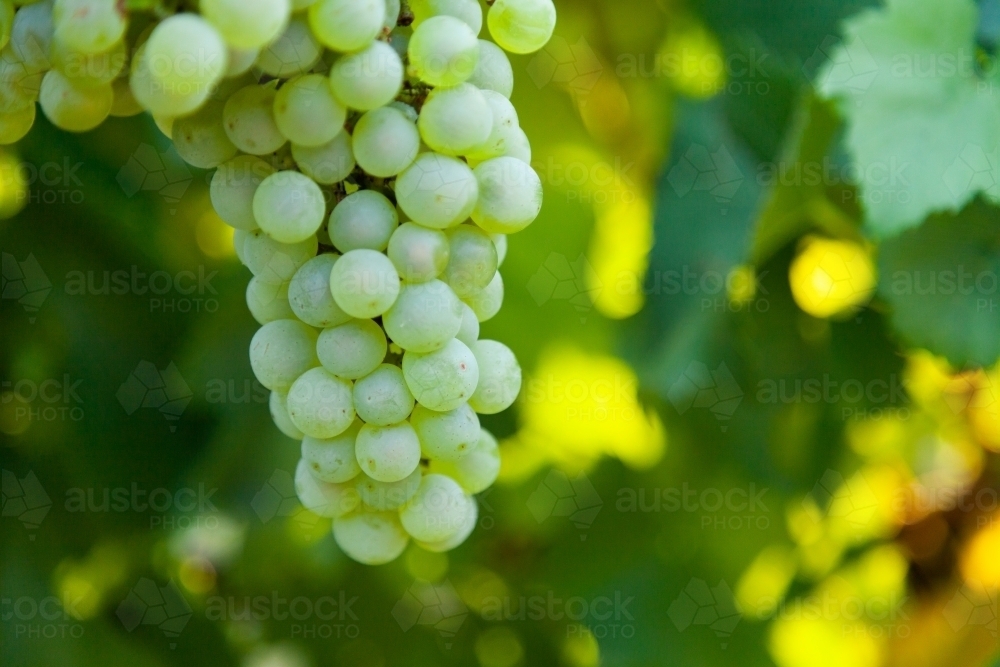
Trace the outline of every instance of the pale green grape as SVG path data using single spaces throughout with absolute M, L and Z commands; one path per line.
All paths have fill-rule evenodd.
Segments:
M 210 189 L 210 197 L 214 210 L 224 222 L 237 229 L 252 230 L 258 227 L 253 212 L 253 197 L 260 183 L 275 172 L 273 167 L 259 158 L 253 156 L 241 155 L 219 166 L 212 178 Z
M 113 95 L 114 97 L 110 115 L 114 117 L 129 117 L 137 115 L 145 111 L 135 98 L 130 87 L 128 79 L 124 78 L 117 78 L 112 83 Z
M 404 76 L 404 68 L 401 58 L 389 44 L 379 41 L 375 41 L 362 51 L 344 56 L 337 61 L 330 72 L 330 82 L 333 92 L 339 101 L 349 108 L 366 111 L 381 107 L 389 103 L 399 94 Z
M 418 490 L 423 473 L 419 465 L 409 476 L 396 482 L 389 483 L 376 481 L 362 472 L 355 480 L 355 484 L 364 506 L 379 511 L 390 511 L 397 510 L 414 496 Z
M 415 124 L 417 123 L 419 116 L 418 112 L 409 104 L 398 100 L 390 103 L 388 106 L 400 111 L 410 121 Z
M 352 147 L 352 137 L 345 130 L 336 135 L 330 142 L 316 147 L 307 147 L 292 143 L 291 149 L 292 155 L 300 170 L 318 183 L 326 185 L 337 183 L 345 179 L 355 169 L 355 160 Z
M 528 138 L 522 128 L 518 127 L 507 138 L 507 143 L 504 155 L 510 157 L 517 159 L 529 165 L 531 164 L 532 152 L 531 146 Z
M 390 308 L 397 298 L 400 287 L 399 276 L 389 259 L 383 254 L 377 251 L 366 249 L 357 249 L 344 254 L 335 264 L 331 273 L 331 289 L 334 299 L 344 312 L 361 319 L 377 317 Z
M 501 94 L 509 99 L 513 91 L 514 79 L 512 67 L 507 56 L 501 48 L 490 41 L 479 39 L 479 56 L 476 68 L 468 82 L 483 90 L 492 90 Z
M 508 99 L 499 93 L 491 90 L 485 90 L 481 92 L 492 112 L 492 125 L 489 138 L 466 155 L 470 160 L 481 161 L 506 155 L 510 146 L 516 145 L 519 140 L 518 133 L 520 129 L 516 110 Z
M 124 14 L 124 6 L 115 0 L 55 0 L 52 12 L 55 39 L 70 49 L 87 55 L 107 50 L 124 35 L 127 23 Z
M 432 410 L 446 411 L 455 409 L 472 396 L 479 381 L 479 368 L 475 357 L 467 345 L 453 338 L 442 349 L 429 353 L 405 352 L 403 359 L 403 373 L 408 387 L 416 400 L 422 405 Z
M 14 21 L 15 13 L 14 7 L 10 0 L 0 0 L 0 49 L 6 46 L 10 40 L 12 25 Z
M 454 461 L 445 461 L 433 460 L 430 464 L 430 472 L 444 474 L 456 480 L 468 494 L 475 494 L 480 493 L 493 485 L 499 474 L 501 462 L 498 444 L 495 438 L 485 429 L 481 429 L 477 440 L 461 459 Z
M 478 195 L 478 182 L 471 169 L 463 161 L 434 153 L 423 153 L 397 178 L 396 193 L 399 205 L 412 221 L 427 227 L 444 229 L 465 221 L 476 206 Z
M 278 91 L 274 106 L 274 115 L 278 129 L 296 145 L 317 147 L 327 144 L 343 131 L 343 126 L 346 119 L 346 109 L 334 97 L 333 92 L 325 76 L 318 74 L 309 74 L 288 82 Z
M 207 96 L 224 75 L 228 67 L 228 51 L 221 37 L 212 25 L 196 14 L 180 13 L 165 19 L 155 27 L 144 45 L 143 59 L 154 84 L 160 86 L 165 95 L 184 97 L 203 93 Z
M 479 382 L 475 392 L 469 401 L 469 405 L 479 414 L 495 414 L 508 408 L 516 399 L 521 387 L 522 375 L 520 367 L 515 356 L 508 347 L 499 342 L 491 340 L 479 340 L 470 347 L 478 363 L 480 370 Z
M 242 250 L 244 262 L 253 274 L 265 282 L 282 283 L 290 281 L 299 269 L 317 254 L 318 240 L 314 237 L 295 244 L 283 244 L 274 240 L 260 229 L 249 232 L 244 241 Z
M 405 350 L 424 353 L 440 349 L 457 334 L 461 327 L 462 314 L 460 301 L 445 283 L 437 279 L 426 282 L 404 284 L 395 303 L 383 316 L 383 325 L 388 336 L 398 345 Z
M 429 542 L 415 541 L 423 549 L 431 552 L 438 553 L 449 551 L 461 545 L 472 533 L 478 521 L 478 506 L 474 498 L 466 496 L 466 501 L 467 509 L 461 528 L 451 536 L 438 542 L 428 543 Z
M 426 282 L 435 278 L 443 272 L 449 261 L 449 251 L 448 238 L 444 232 L 424 227 L 412 222 L 408 222 L 399 226 L 390 238 L 387 253 L 403 280 L 412 283 Z
M 252 68 L 260 53 L 260 49 L 240 49 L 228 48 L 228 64 L 225 76 L 227 78 L 234 78 L 246 73 Z
M 298 377 L 288 390 L 287 403 L 289 415 L 293 422 L 305 435 L 325 439 L 333 438 L 347 430 L 355 419 L 351 383 L 330 373 L 323 367 L 309 369 Z
M 325 253 L 312 258 L 303 264 L 294 275 L 289 286 L 289 301 L 292 309 L 298 318 L 312 326 L 324 328 L 337 326 L 352 320 L 351 316 L 345 313 L 334 301 L 330 288 L 330 274 L 339 256 L 329 253 Z
M 556 21 L 556 10 L 552 0 L 497 0 L 490 9 L 487 18 L 490 34 L 499 46 L 511 53 L 522 54 L 532 53 L 544 47 L 552 35 Z
M 86 88 L 76 88 L 59 71 L 51 70 L 45 74 L 42 81 L 39 98 L 39 104 L 46 117 L 55 125 L 61 129 L 73 132 L 84 132 L 99 126 L 109 115 L 113 100 L 113 93 L 110 83 Z
M 353 380 L 364 377 L 374 371 L 382 362 L 387 352 L 387 343 L 385 335 L 379 325 L 369 319 L 356 319 L 335 327 L 325 329 L 320 335 L 317 344 L 318 358 L 325 369 L 337 376 Z
M 211 88 L 204 86 L 187 86 L 165 85 L 155 77 L 151 69 L 152 64 L 146 55 L 148 45 L 144 43 L 136 52 L 132 59 L 131 72 L 129 82 L 132 93 L 138 103 L 152 114 L 163 132 L 162 120 L 192 113 L 205 102 L 211 92 Z M 164 132 L 169 137 L 170 133 Z
M 409 535 L 422 542 L 435 543 L 451 538 L 466 525 L 469 508 L 467 496 L 457 482 L 449 477 L 438 474 L 423 475 L 417 494 L 400 509 L 400 517 L 403 527 Z
M 223 38 L 231 47 L 239 49 L 257 49 L 275 40 L 284 30 L 290 17 L 291 9 L 289 0 L 201 0 L 199 8 L 202 15 L 218 29 Z
M 247 86 L 235 92 L 225 103 L 223 116 L 225 131 L 235 146 L 245 153 L 256 155 L 263 155 L 277 151 L 287 140 L 279 129 L 274 116 L 274 110 L 276 94 L 275 83 Z
M 445 15 L 452 16 L 465 22 L 472 30 L 474 34 L 478 35 L 482 29 L 483 19 L 483 12 L 477 0 L 412 0 L 410 6 L 414 14 L 414 20 L 413 27 L 417 27 L 427 19 L 434 16 Z
M 467 297 L 486 288 L 495 276 L 499 264 L 497 251 L 492 239 L 480 229 L 471 224 L 463 224 L 448 230 L 450 254 L 449 261 L 442 278 L 459 297 Z
M 309 71 L 321 58 L 323 49 L 310 29 L 308 23 L 301 17 L 293 17 L 279 38 L 262 48 L 254 66 L 265 74 L 275 77 L 288 78 Z
M 264 325 L 255 333 L 250 346 L 250 359 L 253 372 L 260 383 L 273 391 L 287 392 L 295 381 L 307 371 L 320 365 L 314 349 L 318 335 L 315 330 L 296 320 L 277 320 Z
M 421 405 L 416 406 L 410 418 L 410 422 L 417 434 L 425 457 L 433 461 L 455 461 L 465 456 L 478 441 L 480 434 L 480 426 L 478 417 L 475 412 L 467 403 L 463 403 L 458 408 L 445 412 L 432 411 Z
M 401 9 L 401 0 L 385 0 L 385 16 L 382 27 L 383 29 L 383 33 L 387 33 L 395 29 Z
M 475 313 L 468 304 L 462 302 L 462 321 L 460 330 L 456 338 L 470 347 L 479 338 L 480 332 L 480 323 Z
M 214 168 L 234 157 L 239 149 L 229 139 L 223 124 L 223 106 L 220 101 L 210 100 L 194 113 L 174 120 L 171 129 L 171 135 L 176 151 L 187 163 L 199 168 L 206 169 Z
M 386 178 L 398 175 L 412 164 L 418 155 L 420 144 L 420 136 L 416 125 L 407 118 L 403 112 L 393 107 L 383 107 L 364 114 L 356 124 L 353 137 L 354 154 L 358 163 L 364 171 L 374 176 Z
M 367 423 L 386 426 L 403 421 L 410 415 L 414 405 L 414 399 L 405 382 L 401 369 L 391 364 L 382 364 L 371 373 L 355 382 L 354 403 L 357 415 Z
M 478 185 L 478 199 L 471 216 L 476 223 L 488 232 L 509 234 L 522 230 L 533 222 L 540 212 L 542 204 L 542 188 L 540 179 L 530 165 L 513 157 L 499 157 L 484 162 L 475 168 L 475 174 Z
M 391 562 L 401 555 L 409 543 L 409 537 L 403 529 L 397 514 L 392 512 L 355 511 L 345 516 L 335 519 L 333 525 L 334 539 L 346 555 L 357 562 L 368 565 L 379 565 Z
M 358 249 L 385 250 L 393 233 L 398 225 L 398 215 L 394 206 L 385 196 L 375 190 L 362 190 L 348 196 L 335 206 L 330 216 L 328 229 L 330 237 L 335 247 L 342 252 Z
M 234 250 L 237 257 L 243 266 L 247 266 L 245 254 L 245 243 L 250 234 L 249 230 L 235 229 L 233 239 Z
M 435 16 L 425 21 L 414 30 L 408 46 L 408 51 L 411 73 L 426 83 L 433 86 L 454 86 L 469 79 L 475 70 L 479 55 L 479 44 L 475 33 L 464 21 L 451 16 Z
M 309 24 L 314 34 L 327 47 L 339 52 L 355 52 L 364 49 L 380 34 L 385 17 L 386 4 L 384 0 L 319 0 L 309 8 Z
M 288 302 L 288 283 L 275 284 L 262 281 L 257 277 L 253 277 L 248 284 L 246 295 L 247 306 L 256 321 L 262 325 L 272 321 L 284 319 L 293 319 L 295 316 Z
M 122 71 L 128 59 L 125 43 L 121 41 L 116 42 L 106 51 L 88 54 L 69 50 L 60 40 L 55 40 L 52 45 L 51 58 L 53 68 L 58 70 L 76 87 L 86 87 L 111 83 Z
M 407 421 L 387 426 L 379 426 L 372 424 L 365 424 L 358 433 L 355 449 L 358 462 L 363 472 L 373 479 L 383 482 L 397 482 L 410 476 L 419 466 L 421 454 L 420 443 L 412 426 Z
M 11 26 L 10 37 L 4 60 L 18 62 L 26 75 L 39 73 L 50 68 L 49 56 L 52 46 L 54 31 L 52 11 L 53 6 L 51 2 L 39 2 L 21 8 L 16 12 Z
M 484 289 L 462 298 L 471 308 L 480 322 L 484 322 L 493 318 L 500 310 L 504 297 L 504 286 L 501 274 L 498 270 L 489 285 Z
M 33 126 L 36 115 L 36 107 L 33 103 L 21 109 L 10 113 L 0 113 L 0 144 L 5 145 L 13 144 L 23 138 Z
M 490 234 L 492 240 L 493 240 L 498 256 L 498 267 L 502 265 L 507 254 L 508 246 L 508 237 L 504 234 Z
M 269 408 L 272 419 L 277 428 L 285 435 L 292 439 L 301 440 L 306 436 L 295 426 L 288 415 L 286 401 L 286 394 L 272 390 L 269 397 Z
M 288 244 L 298 243 L 315 235 L 324 220 L 326 209 L 324 196 L 318 185 L 307 176 L 296 171 L 280 171 L 265 178 L 258 187 L 253 197 L 253 211 L 255 220 L 262 230 L 277 241 Z
M 330 439 L 322 439 L 305 436 L 302 441 L 301 448 L 302 459 L 307 462 L 313 475 L 324 482 L 333 483 L 343 483 L 352 480 L 362 472 L 355 457 L 355 441 L 362 424 L 360 420 L 355 419 L 351 426 L 344 432 Z
M 473 152 L 489 140 L 493 126 L 493 120 L 491 108 L 482 92 L 471 84 L 464 83 L 450 88 L 437 88 L 430 93 L 420 113 L 418 124 L 421 137 L 430 148 L 440 153 L 448 155 L 465 155 Z
M 30 72 L 23 63 L 15 59 L 9 59 L 9 48 L 0 59 L 0 113 L 13 113 L 34 105 L 38 98 L 44 72 Z
M 354 485 L 350 483 L 342 484 L 333 484 L 321 481 L 311 473 L 308 464 L 300 458 L 296 468 L 294 483 L 297 496 L 302 505 L 311 512 L 319 516 L 336 519 L 345 515 L 357 508 L 360 503 L 360 497 Z

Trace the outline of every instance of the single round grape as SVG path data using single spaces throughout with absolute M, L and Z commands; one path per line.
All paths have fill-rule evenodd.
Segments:
M 459 297 L 466 297 L 486 288 L 495 276 L 499 263 L 496 248 L 490 236 L 474 225 L 464 224 L 448 230 L 450 257 L 442 278 Z
M 397 514 L 389 512 L 355 511 L 345 516 L 335 519 L 333 523 L 333 536 L 338 545 L 349 558 L 366 565 L 380 565 L 391 562 L 401 555 L 409 543 L 409 537 L 403 529 Z
M 303 507 L 316 515 L 328 518 L 336 518 L 346 515 L 360 505 L 360 497 L 354 484 L 350 483 L 340 484 L 331 484 L 318 479 L 311 472 L 307 462 L 300 459 L 296 468 L 294 483 L 296 494 Z
M 335 247 L 342 252 L 346 252 L 357 249 L 385 250 L 393 233 L 398 225 L 398 215 L 394 206 L 385 196 L 375 190 L 361 190 L 348 196 L 335 206 L 330 216 L 328 229 L 330 237 Z
M 521 369 L 513 352 L 502 343 L 491 340 L 479 340 L 470 347 L 480 368 L 480 378 L 475 392 L 469 401 L 469 405 L 479 414 L 496 414 L 510 407 L 520 392 L 522 377 Z
M 124 6 L 114 0 L 55 0 L 52 11 L 55 39 L 70 49 L 85 54 L 97 53 L 106 50 L 123 37 L 127 24 L 124 12 Z
M 234 78 L 246 73 L 252 68 L 260 53 L 260 49 L 249 49 L 243 50 L 230 47 L 228 50 L 228 64 L 225 76 L 227 78 Z
M 360 466 L 364 473 L 375 480 L 383 482 L 397 482 L 411 475 L 419 466 L 421 453 L 419 440 L 412 426 L 407 421 L 387 426 L 379 426 L 371 424 L 364 425 L 358 433 L 356 444 L 356 455 Z
M 252 230 L 258 228 L 253 212 L 253 197 L 260 183 L 276 171 L 271 165 L 257 157 L 245 155 L 241 155 L 219 166 L 212 178 L 210 189 L 210 197 L 214 210 L 225 223 L 237 229 Z
M 452 16 L 465 22 L 472 30 L 474 34 L 478 35 L 482 29 L 483 19 L 483 12 L 477 0 L 414 0 L 409 4 L 414 15 L 413 27 L 417 27 L 430 17 L 444 15 Z
M 325 216 L 325 199 L 318 185 L 307 176 L 295 171 L 280 171 L 269 176 L 262 181 L 255 192 L 253 200 L 253 211 L 255 220 L 262 230 L 276 240 L 285 244 L 297 243 L 315 235 L 322 224 Z
M 350 175 L 355 166 L 351 135 L 342 130 L 337 136 L 325 144 L 315 147 L 308 147 L 292 143 L 291 149 L 292 156 L 302 172 L 320 184 L 328 185 L 340 182 Z
M 501 94 L 508 99 L 512 96 L 514 82 L 513 69 L 507 56 L 503 50 L 495 44 L 490 41 L 479 39 L 479 56 L 476 68 L 468 82 L 483 90 L 492 90 Z
M 533 222 L 539 214 L 542 204 L 542 186 L 539 177 L 529 165 L 513 157 L 499 157 L 484 162 L 475 168 L 475 174 L 479 189 L 478 199 L 471 216 L 476 223 L 488 232 L 509 234 L 522 230 Z
M 358 163 L 365 172 L 381 178 L 387 178 L 398 175 L 413 163 L 419 152 L 420 138 L 417 126 L 406 117 L 404 113 L 393 107 L 383 107 L 364 114 L 356 124 L 353 137 L 354 154 Z
M 275 284 L 262 281 L 257 276 L 250 280 L 247 287 L 246 298 L 248 308 L 256 321 L 262 325 L 272 321 L 284 319 L 294 319 L 295 315 L 288 302 L 288 283 Z
M 253 372 L 260 383 L 273 391 L 288 392 L 294 382 L 308 370 L 319 366 L 319 361 L 316 355 L 315 346 L 318 335 L 315 330 L 296 320 L 277 320 L 264 325 L 257 331 L 252 339 L 250 349 L 250 359 Z
M 403 359 L 403 372 L 407 385 L 417 402 L 432 410 L 446 411 L 455 409 L 472 396 L 479 381 L 479 373 L 478 362 L 468 346 L 456 339 L 452 339 L 441 349 L 429 353 L 405 352 Z
M 330 72 L 329 80 L 334 94 L 340 102 L 350 108 L 365 111 L 381 107 L 392 101 L 400 92 L 404 76 L 404 68 L 401 58 L 389 44 L 379 41 L 375 41 L 362 51 L 344 56 L 336 62 Z
M 416 540 L 416 543 L 423 549 L 435 553 L 440 553 L 449 551 L 461 545 L 471 534 L 474 530 L 478 520 L 478 506 L 474 498 L 466 496 L 466 513 L 461 528 L 448 538 L 437 542 L 429 543 Z
M 228 64 L 228 50 L 217 30 L 208 22 L 194 13 L 179 13 L 165 19 L 154 28 L 145 44 L 144 60 L 154 82 L 162 87 L 165 93 L 185 97 L 197 91 L 208 95 L 226 72 Z
M 401 0 L 385 0 L 385 17 L 383 23 L 383 34 L 388 33 L 396 28 L 401 10 Z
M 351 383 L 332 374 L 321 367 L 310 369 L 297 378 L 288 391 L 287 402 L 289 414 L 294 424 L 307 436 L 327 439 L 335 437 L 347 430 L 355 418 Z
M 416 406 L 410 418 L 410 422 L 416 432 L 421 444 L 424 457 L 434 461 L 438 460 L 455 461 L 465 456 L 478 441 L 480 433 L 479 419 L 475 412 L 467 403 L 463 403 L 458 408 L 445 412 L 432 411 L 421 405 Z
M 415 401 L 405 382 L 401 369 L 393 364 L 382 364 L 371 373 L 356 382 L 354 392 L 354 403 L 357 414 L 364 422 L 382 426 L 386 426 L 403 421 L 409 416 L 414 406 Z
M 418 126 L 422 140 L 433 150 L 446 155 L 464 155 L 472 152 L 490 139 L 493 123 L 492 112 L 482 92 L 472 84 L 464 83 L 453 87 L 434 89 L 428 96 L 419 116 Z
M 369 319 L 355 319 L 341 325 L 326 329 L 320 334 L 317 345 L 317 355 L 323 367 L 337 376 L 353 380 L 364 377 L 375 370 L 382 362 L 387 352 L 387 343 L 385 335 L 379 325 Z
M 20 110 L 9 113 L 0 113 L 0 144 L 7 145 L 15 143 L 21 139 L 29 132 L 33 125 L 36 117 L 36 106 L 32 104 Z
M 281 78 L 289 78 L 308 71 L 320 60 L 323 52 L 322 47 L 310 29 L 308 23 L 301 17 L 293 17 L 279 38 L 262 48 L 254 66 L 266 75 Z
M 176 151 L 187 163 L 199 168 L 206 169 L 214 168 L 234 157 L 238 150 L 228 137 L 223 124 L 223 106 L 220 102 L 212 100 L 205 104 L 193 114 L 175 119 L 171 128 L 171 136 Z
M 502 266 L 507 254 L 508 246 L 508 237 L 504 234 L 491 234 L 490 236 L 494 243 L 498 257 L 498 266 Z
M 287 140 L 278 127 L 274 115 L 276 92 L 274 83 L 247 86 L 235 92 L 225 103 L 223 115 L 225 131 L 235 146 L 245 153 L 256 155 L 263 155 L 277 151 Z
M 313 32 L 324 45 L 336 51 L 345 52 L 360 51 L 371 43 L 381 32 L 386 8 L 384 0 L 319 0 L 309 8 L 309 23 Z
M 479 51 L 478 39 L 472 29 L 463 21 L 455 17 L 442 15 L 429 18 L 414 30 L 408 46 L 408 53 L 411 73 L 426 83 L 433 86 L 454 86 L 465 81 L 471 77 L 478 63 Z
M 76 87 L 87 87 L 111 83 L 118 77 L 128 60 L 125 43 L 120 40 L 111 45 L 108 50 L 96 53 L 86 54 L 71 50 L 61 40 L 55 40 L 52 45 L 51 58 L 53 68 L 58 70 Z
M 284 244 L 276 241 L 259 229 L 248 232 L 243 244 L 242 252 L 246 265 L 254 275 L 266 282 L 275 283 L 284 283 L 290 281 L 299 269 L 315 256 L 318 248 L 318 242 L 315 236 L 295 244 Z
M 271 391 L 269 398 L 269 408 L 272 419 L 277 428 L 285 435 L 292 439 L 301 440 L 306 436 L 295 426 L 288 415 L 286 402 L 287 396 L 281 392 Z
M 258 49 L 275 40 L 284 30 L 289 20 L 291 9 L 290 0 L 201 0 L 199 7 L 200 13 L 215 26 L 229 46 L 239 49 Z
M 449 247 L 447 235 L 442 231 L 425 227 L 412 222 L 408 222 L 398 226 L 389 241 L 387 253 L 403 280 L 412 283 L 426 282 L 435 278 L 443 272 L 449 261 Z
M 249 230 L 238 229 L 234 229 L 233 240 L 234 251 L 241 264 L 247 267 L 247 263 L 245 255 L 245 243 L 250 234 Z
M 493 318 L 499 311 L 502 305 L 504 297 L 504 286 L 501 274 L 498 270 L 493 279 L 485 289 L 462 298 L 471 308 L 480 322 L 485 322 Z
M 129 117 L 137 115 L 145 111 L 133 95 L 129 82 L 127 78 L 117 78 L 112 83 L 113 95 L 114 97 L 110 115 L 114 117 Z
M 55 125 L 61 129 L 72 132 L 83 132 L 91 130 L 101 124 L 109 116 L 113 100 L 113 93 L 110 83 L 86 88 L 79 88 L 72 85 L 63 74 L 55 70 L 49 70 L 42 80 L 39 98 L 39 104 L 46 117 Z
M 145 43 L 137 49 L 132 59 L 129 83 L 133 96 L 142 107 L 153 115 L 158 127 L 169 137 L 171 136 L 162 124 L 164 119 L 193 113 L 205 102 L 212 90 L 204 86 L 189 86 L 165 85 L 155 77 L 151 69 L 153 65 L 147 55 L 148 47 Z
M 489 10 L 487 20 L 490 33 L 496 43 L 508 52 L 519 54 L 533 53 L 544 47 L 551 37 L 556 23 L 556 10 L 552 0 L 497 0 Z
M 475 313 L 469 305 L 462 301 L 462 324 L 456 338 L 470 347 L 474 342 L 478 340 L 480 333 L 480 323 Z
M 54 36 L 53 6 L 51 2 L 38 2 L 20 8 L 14 16 L 11 26 L 10 36 L 5 61 L 19 61 L 25 73 L 30 74 L 40 73 L 50 68 L 49 56 Z
M 498 444 L 495 438 L 485 429 L 480 429 L 478 438 L 463 457 L 454 461 L 432 460 L 430 464 L 430 472 L 444 474 L 456 480 L 468 494 L 475 494 L 480 493 L 493 485 L 499 474 L 501 462 Z
M 334 300 L 330 288 L 330 273 L 339 256 L 331 253 L 326 253 L 314 257 L 305 262 L 295 273 L 289 286 L 289 303 L 296 316 L 309 325 L 322 328 L 333 327 L 349 322 L 352 318 L 341 309 Z
M 331 273 L 331 289 L 334 299 L 344 312 L 360 319 L 377 317 L 390 308 L 397 298 L 400 287 L 399 276 L 389 259 L 383 254 L 377 251 L 366 249 L 357 249 L 344 254 L 335 264 Z
M 478 182 L 471 169 L 462 161 L 435 153 L 422 153 L 398 178 L 396 184 L 397 201 L 404 212 L 416 223 L 436 229 L 445 229 L 468 219 L 478 200 Z
M 509 100 L 501 94 L 494 91 L 486 90 L 481 93 L 492 111 L 492 125 L 489 137 L 486 141 L 467 154 L 470 160 L 482 161 L 506 155 L 509 146 L 515 146 L 519 140 L 518 134 L 520 130 L 517 112 Z
M 466 525 L 469 508 L 467 496 L 456 481 L 446 476 L 438 474 L 429 474 L 422 477 L 420 485 L 415 496 L 400 509 L 400 517 L 403 527 L 410 536 L 423 542 L 434 543 L 449 539 L 457 533 Z
M 396 482 L 388 483 L 375 480 L 362 472 L 355 480 L 357 490 L 365 507 L 379 511 L 392 511 L 397 510 L 414 496 L 418 490 L 423 473 L 419 465 L 409 476 Z
M 444 282 L 435 279 L 427 282 L 404 284 L 395 303 L 383 316 L 383 325 L 388 336 L 404 350 L 425 353 L 440 349 L 457 334 L 461 327 L 462 313 L 460 300 Z
M 347 112 L 343 105 L 335 99 L 327 78 L 319 74 L 307 74 L 288 82 L 278 91 L 274 104 L 274 115 L 276 123 L 282 134 L 296 144 L 303 146 L 321 146 L 328 143 L 342 132 Z
M 333 483 L 343 483 L 352 480 L 362 472 L 355 457 L 355 441 L 362 424 L 360 420 L 355 419 L 351 426 L 344 432 L 330 439 L 322 439 L 305 436 L 301 445 L 301 456 L 308 464 L 313 475 L 324 482 Z
M 531 164 L 532 152 L 531 146 L 528 138 L 522 128 L 518 127 L 511 135 L 507 137 L 505 156 L 517 159 L 529 165 Z

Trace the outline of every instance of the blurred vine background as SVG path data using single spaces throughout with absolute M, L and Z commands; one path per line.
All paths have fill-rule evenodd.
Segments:
M 0 430 L 3 475 L 1 656 L 6 665 L 253 665 L 259 667 L 438 665 L 776 665 L 780 667 L 974 666 L 996 664 L 1000 541 L 998 466 L 1000 212 L 996 152 L 968 160 L 983 196 L 882 243 L 865 222 L 884 202 L 906 204 L 917 188 L 889 166 L 881 191 L 851 161 L 843 109 L 818 94 L 813 82 L 833 58 L 863 80 L 870 71 L 856 50 L 839 51 L 844 19 L 876 3 L 865 0 L 557 0 L 559 23 L 553 41 L 539 54 L 514 58 L 516 104 L 547 193 L 541 218 L 509 242 L 504 310 L 482 332 L 512 346 L 527 373 L 519 404 L 483 423 L 504 440 L 501 484 L 480 499 L 480 525 L 467 544 L 446 556 L 412 549 L 387 567 L 360 567 L 338 552 L 326 521 L 299 509 L 290 483 L 299 448 L 270 425 L 266 391 L 255 382 L 246 355 L 255 324 L 243 301 L 248 274 L 232 253 L 231 232 L 210 210 L 206 172 L 185 166 L 149 118 L 114 119 L 78 137 L 58 132 L 41 116 L 26 140 L 0 157 L 0 248 L 3 252 Z M 998 6 L 981 5 L 977 63 L 992 63 Z M 920 287 L 949 273 L 969 276 L 970 290 Z

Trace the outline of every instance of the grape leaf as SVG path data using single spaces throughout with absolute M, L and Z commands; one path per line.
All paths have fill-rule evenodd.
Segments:
M 854 158 L 861 199 L 866 209 L 868 227 L 876 236 L 887 237 L 919 224 L 932 212 L 958 211 L 978 193 L 1000 202 L 1000 78 L 993 63 L 985 76 L 977 65 L 976 36 L 978 25 L 977 7 L 972 0 L 888 0 L 885 9 L 866 10 L 845 23 L 845 43 L 832 50 L 830 59 L 818 75 L 817 86 L 822 94 L 837 99 L 848 122 L 847 146 Z

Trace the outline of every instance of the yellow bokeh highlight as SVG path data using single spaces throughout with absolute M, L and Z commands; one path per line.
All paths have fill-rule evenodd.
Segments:
M 963 578 L 969 582 L 974 582 L 990 588 L 1000 588 L 1000 512 L 990 517 L 990 522 L 988 526 L 974 535 L 962 553 L 960 561 L 960 568 Z
M 475 640 L 474 651 L 481 667 L 514 667 L 522 661 L 524 656 L 524 648 L 520 639 L 512 630 L 505 626 L 498 626 L 489 629 L 479 635 Z
M 235 255 L 233 240 L 235 229 L 225 224 L 213 210 L 207 209 L 197 222 L 195 228 L 195 234 L 196 242 L 200 250 L 207 256 L 214 259 L 225 259 Z
M 682 20 L 670 29 L 659 51 L 658 58 L 659 69 L 670 82 L 674 89 L 686 96 L 697 99 L 706 99 L 715 95 L 725 88 L 727 77 L 725 58 L 721 45 L 715 35 L 700 23 L 692 20 Z
M 327 537 L 332 527 L 332 519 L 321 517 L 304 508 L 299 508 L 289 521 L 284 524 L 290 538 L 295 542 L 301 545 L 310 545 L 318 543 Z
M 67 559 L 61 562 L 53 572 L 54 584 L 67 615 L 77 620 L 86 620 L 97 616 L 109 600 L 111 592 L 123 584 L 128 574 L 127 563 L 127 556 L 119 546 L 109 543 L 103 543 L 94 547 L 84 560 L 78 561 Z
M 407 572 L 415 579 L 431 582 L 437 582 L 445 577 L 449 569 L 449 560 L 446 554 L 430 552 L 413 545 L 407 552 L 405 559 Z
M 760 552 L 741 577 L 736 586 L 735 597 L 741 611 L 745 617 L 761 619 L 768 617 L 776 610 L 796 574 L 797 564 L 795 553 L 788 547 L 773 545 Z
M 810 237 L 805 240 L 802 248 L 790 267 L 789 278 L 791 289 L 796 302 L 803 311 L 818 318 L 826 318 L 850 313 L 870 300 L 876 283 L 875 269 L 868 251 L 860 245 L 852 242 L 815 237 Z
M 481 615 L 496 614 L 498 605 L 510 600 L 510 590 L 505 581 L 494 572 L 485 568 L 477 568 L 455 580 L 457 592 L 464 603 L 474 612 Z
M 775 663 L 780 667 L 877 667 L 881 661 L 879 643 L 866 630 L 863 624 L 846 622 L 842 619 L 815 618 L 802 615 L 779 618 L 772 624 L 768 644 L 769 651 Z
M 728 301 L 735 306 L 746 304 L 752 301 L 756 296 L 757 292 L 758 280 L 755 267 L 747 265 L 740 265 L 732 269 L 728 274 L 726 284 Z
M 0 219 L 10 218 L 18 213 L 26 205 L 28 188 L 20 162 L 16 155 L 6 150 L 0 150 Z
M 183 587 L 188 591 L 195 594 L 205 594 L 212 590 L 215 586 L 217 578 L 215 568 L 209 560 L 199 557 L 189 557 L 182 561 L 178 569 L 178 576 Z
M 562 662 L 569 667 L 598 667 L 600 663 L 600 649 L 599 644 L 593 634 L 584 626 L 579 626 L 579 630 L 568 636 L 562 645 L 561 654 Z
M 623 189 L 614 193 L 615 202 L 595 206 L 595 226 L 589 253 L 594 272 L 587 276 L 589 291 L 593 294 L 595 307 L 605 316 L 616 319 L 627 318 L 637 313 L 644 306 L 645 299 L 642 287 L 648 266 L 648 256 L 654 242 L 652 208 L 646 197 L 629 189 Z

